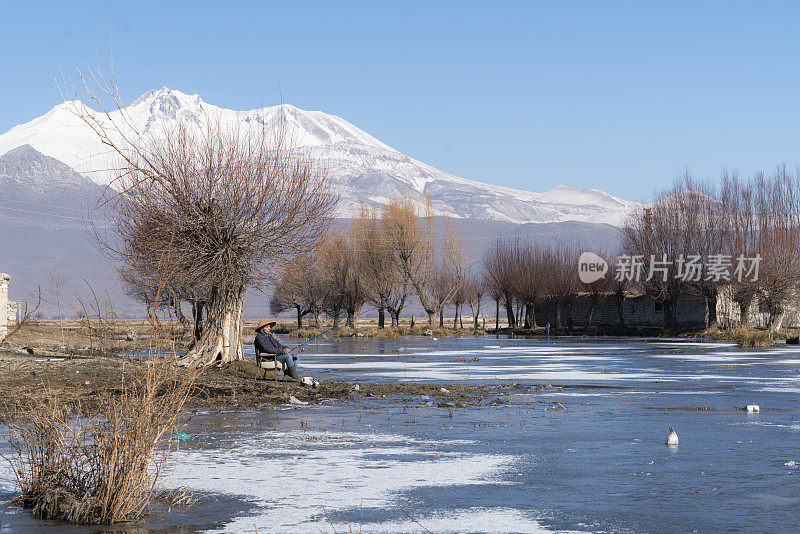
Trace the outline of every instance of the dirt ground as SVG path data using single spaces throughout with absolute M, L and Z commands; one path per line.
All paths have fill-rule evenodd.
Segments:
M 0 420 L 12 417 L 18 408 L 36 402 L 45 394 L 56 393 L 62 403 L 89 408 L 98 396 L 118 390 L 124 373 L 133 373 L 142 363 L 140 359 L 124 357 L 133 353 L 151 353 L 157 350 L 169 354 L 172 349 L 179 350 L 185 340 L 176 329 L 161 328 L 157 332 L 143 322 L 117 322 L 114 328 L 102 333 L 77 321 L 61 324 L 56 321 L 36 321 L 25 325 L 0 346 L 0 372 L 4 394 L 0 396 Z M 203 369 L 198 374 L 188 407 L 205 407 L 288 403 L 291 395 L 302 401 L 313 403 L 328 399 L 356 401 L 373 396 L 429 396 L 433 404 L 444 408 L 477 405 L 485 399 L 512 385 L 475 386 L 447 385 L 448 393 L 442 393 L 440 384 L 389 383 L 361 384 L 359 391 L 353 392 L 351 383 L 341 382 L 320 383 L 316 389 L 293 382 L 275 381 L 273 377 L 261 379 L 253 358 L 227 365 Z M 524 385 L 527 390 L 546 385 Z

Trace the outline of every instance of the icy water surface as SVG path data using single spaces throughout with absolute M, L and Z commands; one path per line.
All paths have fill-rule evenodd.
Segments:
M 437 406 L 451 398 L 370 398 L 312 406 L 220 411 L 198 414 L 186 431 L 193 438 L 183 445 L 166 487 L 187 487 L 208 497 L 187 515 L 176 517 L 174 511 L 139 527 L 170 532 L 180 523 L 191 523 L 190 530 L 224 532 L 351 532 L 509 532 L 797 532 L 800 514 L 800 351 L 791 347 L 743 351 L 724 344 L 665 340 L 645 341 L 565 339 L 560 340 L 483 338 L 359 340 L 314 345 L 301 355 L 301 370 L 321 380 L 436 382 L 458 384 L 506 384 L 472 407 Z M 62 527 L 34 521 L 15 508 L 7 509 L 0 532 L 48 530 L 61 533 Z M 5 472 L 0 479 L 0 498 L 6 500 L 14 489 Z M 676 450 L 663 444 L 671 424 L 681 439 Z M 738 408 L 748 404 L 760 404 L 760 413 L 748 414 Z

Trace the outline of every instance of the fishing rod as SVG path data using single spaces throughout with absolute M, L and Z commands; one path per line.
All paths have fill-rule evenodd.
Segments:
M 318 337 L 319 337 L 338 328 L 347 323 L 348 319 L 345 320 L 322 332 L 310 338 L 304 342 L 294 348 L 299 349 L 303 347 Z M 377 309 L 377 306 L 371 306 L 370 308 L 364 309 L 357 314 L 356 314 L 350 319 L 353 320 L 360 316 L 361 314 Z

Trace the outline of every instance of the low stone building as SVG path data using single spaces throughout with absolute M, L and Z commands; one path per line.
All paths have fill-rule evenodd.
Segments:
M 581 293 L 576 296 L 570 305 L 562 305 L 561 322 L 564 327 L 570 326 L 582 328 L 590 324 L 596 327 L 616 327 L 620 325 L 619 298 L 613 294 L 594 295 L 587 293 Z M 623 322 L 626 327 L 665 327 L 663 304 L 640 292 L 630 292 L 625 294 L 622 302 Z M 708 324 L 708 315 L 705 301 L 700 295 L 687 293 L 680 296 L 676 304 L 676 318 L 678 328 L 682 330 L 693 330 L 706 328 Z M 723 327 L 734 327 L 740 324 L 740 313 L 739 308 L 724 289 L 719 294 L 716 307 L 718 324 Z M 756 301 L 749 309 L 749 325 L 765 328 L 769 323 L 769 312 Z M 553 305 L 535 307 L 535 315 L 537 326 L 556 325 L 556 311 Z M 800 327 L 800 313 L 796 307 L 789 307 L 783 321 L 783 327 Z
M 563 305 L 561 313 L 561 326 L 568 326 L 571 319 L 572 327 L 585 327 L 589 325 L 599 327 L 615 327 L 620 325 L 619 299 L 613 294 L 594 295 L 586 293 L 581 293 L 575 297 L 571 305 Z M 663 304 L 654 300 L 645 294 L 627 293 L 622 300 L 622 318 L 626 327 L 665 327 Z M 706 312 L 704 299 L 688 296 L 681 296 L 676 302 L 676 317 L 679 329 L 693 329 L 704 328 L 706 323 Z M 536 322 L 538 326 L 556 325 L 556 314 L 555 305 L 535 307 Z
M 9 322 L 9 314 L 8 312 L 9 308 L 8 291 L 10 276 L 4 273 L 0 273 L 0 341 L 2 341 L 6 336 L 8 332 Z M 16 318 L 16 305 L 15 307 L 15 320 Z

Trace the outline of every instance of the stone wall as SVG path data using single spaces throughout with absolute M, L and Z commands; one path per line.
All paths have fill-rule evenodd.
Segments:
M 18 320 L 18 303 L 10 300 L 8 300 L 7 309 L 7 326 L 9 327 L 16 324 Z
M 719 324 L 724 327 L 735 327 L 740 324 L 741 312 L 738 304 L 734 302 L 728 289 L 724 288 L 719 294 L 718 313 Z M 766 328 L 769 324 L 770 315 L 768 310 L 764 304 L 756 297 L 750 306 L 747 313 L 750 325 L 761 328 Z M 800 327 L 800 309 L 795 305 L 788 305 L 786 311 L 782 325 L 783 328 L 796 328 Z
M 0 273 L 0 342 L 6 337 L 8 330 L 8 289 L 10 277 L 8 274 Z
M 579 294 L 571 305 L 571 314 L 568 306 L 562 306 L 562 326 L 567 327 L 570 316 L 574 327 L 586 327 L 591 312 L 591 326 L 619 326 L 619 308 L 617 298 L 612 294 L 598 296 L 592 311 L 593 297 L 589 294 Z M 627 295 L 622 302 L 625 326 L 665 327 L 662 305 L 646 295 Z M 706 323 L 705 303 L 703 299 L 683 296 L 678 299 L 676 307 L 676 315 L 679 327 L 687 329 L 704 328 Z M 556 325 L 555 305 L 536 307 L 535 312 L 537 326 Z

